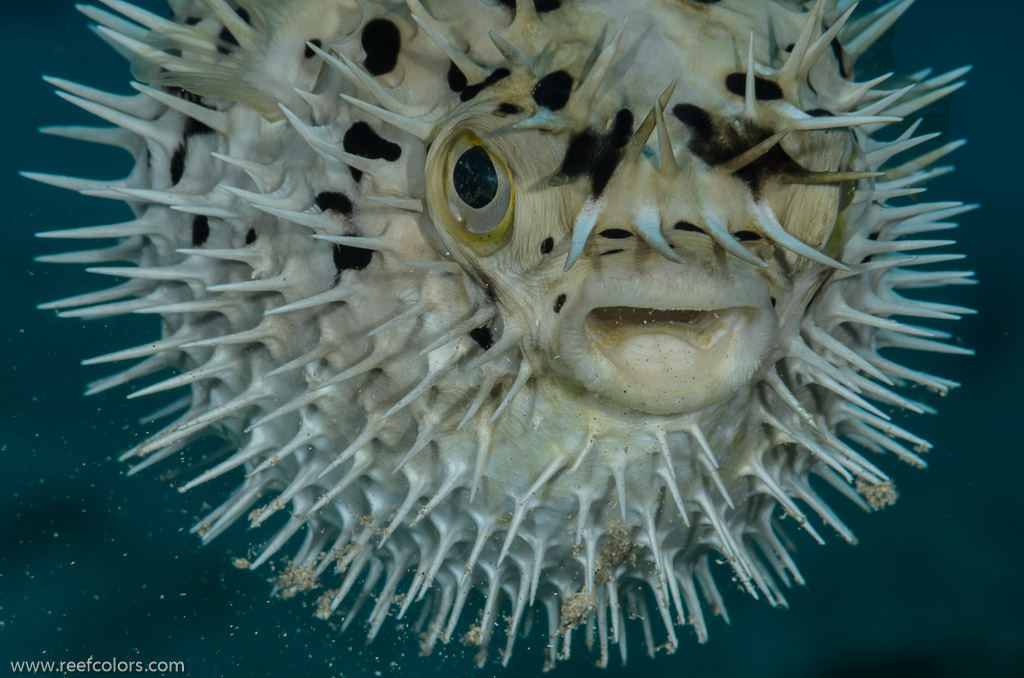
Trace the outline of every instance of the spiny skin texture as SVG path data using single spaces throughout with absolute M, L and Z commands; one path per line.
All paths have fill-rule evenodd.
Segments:
M 125 456 L 137 471 L 171 459 L 200 438 L 222 437 L 230 446 L 199 461 L 182 492 L 227 473 L 239 478 L 238 490 L 193 528 L 207 542 L 240 520 L 276 525 L 243 567 L 258 568 L 287 545 L 294 552 L 275 585 L 277 595 L 319 595 L 318 617 L 367 622 L 371 640 L 389 616 L 414 622 L 425 654 L 455 637 L 509 661 L 518 632 L 535 625 L 548 636 L 545 666 L 569 655 L 575 634 L 607 665 L 613 643 L 625 662 L 627 618 L 639 617 L 648 650 L 677 648 L 677 626 L 691 625 L 701 643 L 708 637 L 702 607 L 726 616 L 715 578 L 730 577 L 752 595 L 784 606 L 783 587 L 804 582 L 787 550 L 784 516 L 821 542 L 806 508 L 852 543 L 854 537 L 812 486 L 826 483 L 867 511 L 893 503 L 895 486 L 867 455 L 890 454 L 919 467 L 929 444 L 891 422 L 888 410 L 932 411 L 899 393 L 909 383 L 944 394 L 956 384 L 894 363 L 892 348 L 968 354 L 916 319 L 953 319 L 970 310 L 905 297 L 906 291 L 970 283 L 971 273 L 938 267 L 958 255 L 920 252 L 951 243 L 920 239 L 970 207 L 914 199 L 957 143 L 914 152 L 934 136 L 890 128 L 958 88 L 964 71 L 856 81 L 856 62 L 912 3 L 900 0 L 860 14 L 849 0 L 582 1 L 171 0 L 172 21 L 116 0 L 102 0 L 111 10 L 83 7 L 101 37 L 133 61 L 139 95 L 124 98 L 52 78 L 63 97 L 113 124 L 113 128 L 48 128 L 49 133 L 123 148 L 137 159 L 131 175 L 115 182 L 30 173 L 31 178 L 129 204 L 136 218 L 124 223 L 40 234 L 45 237 L 118 239 L 110 248 L 43 257 L 125 280 L 113 288 L 42 305 L 73 318 L 156 313 L 163 323 L 160 339 L 86 362 L 140 361 L 89 387 L 93 394 L 169 370 L 130 397 L 179 391 L 153 418 L 173 421 Z

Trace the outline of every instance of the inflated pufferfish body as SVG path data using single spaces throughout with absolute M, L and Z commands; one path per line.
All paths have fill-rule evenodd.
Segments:
M 549 662 L 569 654 L 573 632 L 598 645 L 602 666 L 614 642 L 625 652 L 626 615 L 638 612 L 653 652 L 651 617 L 662 621 L 660 646 L 674 651 L 680 624 L 707 638 L 701 602 L 725 615 L 712 571 L 726 569 L 749 593 L 783 605 L 781 586 L 803 581 L 784 546 L 782 513 L 820 541 L 801 507 L 808 507 L 850 542 L 854 537 L 811 486 L 824 481 L 866 509 L 893 502 L 894 485 L 861 451 L 888 452 L 917 466 L 928 443 L 890 422 L 885 407 L 929 410 L 893 389 L 910 381 L 943 393 L 956 384 L 899 365 L 885 356 L 889 347 L 965 353 L 907 318 L 952 318 L 967 310 L 906 298 L 902 291 L 965 282 L 970 273 L 916 268 L 957 257 L 916 251 L 947 243 L 915 239 L 966 209 L 957 203 L 908 203 L 953 145 L 893 161 L 931 136 L 874 135 L 955 89 L 963 72 L 855 82 L 855 62 L 911 3 L 902 0 L 859 15 L 850 0 L 500 0 L 277 0 L 172 0 L 173 21 L 116 0 L 103 0 L 113 11 L 84 7 L 103 37 L 134 61 L 140 94 L 123 98 L 55 79 L 62 96 L 116 125 L 109 129 L 57 128 L 52 133 L 123 147 L 138 160 L 130 177 L 110 182 L 33 174 L 44 181 L 127 202 L 137 217 L 127 223 L 43 234 L 52 237 L 118 237 L 114 248 L 43 258 L 94 264 L 96 273 L 128 279 L 114 288 L 45 305 L 73 318 L 155 312 L 164 324 L 159 341 L 92 359 L 92 363 L 143 360 L 90 388 L 95 393 L 171 367 L 181 372 L 131 394 L 187 391 L 158 413 L 176 419 L 125 456 L 148 468 L 207 435 L 225 438 L 235 447 L 181 487 L 183 491 L 228 472 L 243 479 L 234 494 L 194 529 L 208 541 L 242 518 L 280 526 L 246 567 L 258 568 L 294 538 L 298 550 L 277 582 L 278 595 L 319 589 L 318 616 L 353 620 L 368 600 L 371 639 L 389 616 L 415 619 L 425 653 L 454 637 L 510 656 L 518 630 L 539 610 L 545 615 Z

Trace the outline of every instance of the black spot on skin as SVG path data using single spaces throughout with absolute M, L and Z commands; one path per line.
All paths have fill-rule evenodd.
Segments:
M 355 168 L 350 167 L 349 170 L 351 175 L 353 179 L 356 183 L 360 183 L 362 179 L 363 175 L 362 171 Z
M 622 249 L 615 249 L 604 252 L 601 253 L 600 256 L 605 256 L 620 253 L 624 251 L 626 251 Z
M 673 228 L 680 231 L 687 232 L 693 232 L 698 233 L 705 234 L 705 231 L 699 227 L 689 222 L 684 221 L 680 221 L 675 224 Z
M 506 115 L 514 115 L 519 113 L 523 110 L 520 107 L 514 104 L 504 102 L 498 105 L 496 112 L 497 114 L 505 116 Z
M 554 313 L 558 314 L 561 310 L 566 302 L 567 298 L 566 294 L 560 294 L 556 299 L 553 306 Z
M 620 109 L 613 119 L 611 132 L 599 137 L 593 130 L 584 130 L 571 138 L 556 178 L 571 180 L 585 173 L 591 177 L 591 193 L 595 198 L 602 193 L 615 171 L 621 159 L 621 150 L 631 138 L 634 119 L 632 112 L 628 109 Z
M 254 229 L 250 228 L 246 234 L 245 239 L 245 245 L 251 245 L 255 243 L 257 239 L 257 234 Z
M 755 77 L 755 97 L 759 100 L 777 100 L 783 98 L 783 93 L 781 87 L 775 82 L 759 77 Z M 745 96 L 746 86 L 746 74 L 739 72 L 729 74 L 726 78 L 726 88 L 733 94 L 740 96 Z
M 391 162 L 398 160 L 401 156 L 401 146 L 379 136 L 366 122 L 358 121 L 349 127 L 343 138 L 343 147 L 346 152 L 370 159 L 381 159 Z
M 599 234 L 602 237 L 612 239 L 624 239 L 633 237 L 633 234 L 627 230 L 614 228 L 602 230 Z
M 239 44 L 234 35 L 229 31 L 227 27 L 223 27 L 219 33 L 218 37 L 221 42 L 231 46 L 237 47 Z M 227 55 L 232 50 L 224 45 L 217 45 L 218 52 Z
M 332 248 L 333 260 L 336 268 L 339 273 L 345 270 L 363 270 L 370 264 L 373 254 L 373 250 L 338 244 L 334 244 Z
M 633 113 L 628 109 L 620 109 L 615 116 L 612 129 L 609 135 L 609 142 L 613 148 L 618 149 L 625 146 L 632 134 L 634 118 Z
M 510 75 L 510 70 L 502 67 L 495 70 L 487 76 L 483 82 L 476 84 L 466 86 L 461 92 L 459 97 L 461 102 L 465 102 L 472 99 L 484 89 L 502 80 Z
M 399 54 L 401 47 L 401 34 L 397 26 L 390 20 L 378 18 L 370 21 L 363 28 L 361 35 L 361 43 L 366 55 L 364 62 L 364 66 L 369 73 L 376 76 L 391 72 L 397 64 Z
M 460 92 L 464 90 L 468 83 L 467 79 L 464 73 L 463 73 L 452 60 L 447 75 L 447 81 L 450 90 L 454 92 Z
M 707 164 L 713 166 L 725 163 L 770 137 L 774 132 L 751 121 L 739 119 L 715 119 L 706 111 L 690 104 L 676 105 L 673 111 L 677 118 L 691 129 L 691 134 L 688 144 L 689 150 Z M 777 145 L 760 158 L 734 174 L 747 183 L 752 192 L 758 193 L 764 180 L 774 174 L 798 174 L 803 170 L 783 149 L 781 145 Z
M 185 124 L 183 132 L 183 138 L 187 139 L 197 135 L 212 134 L 216 132 L 204 123 L 201 122 L 193 118 L 188 118 Z
M 169 170 L 172 185 L 176 185 L 182 178 L 185 167 L 185 162 L 187 151 L 187 144 L 183 141 L 177 147 L 171 159 Z
M 184 19 L 184 23 L 187 25 L 195 25 L 201 21 L 201 17 L 189 16 Z
M 550 236 L 542 241 L 540 248 L 540 253 L 543 255 L 549 254 L 553 248 L 553 240 Z
M 592 159 L 596 152 L 598 145 L 598 137 L 594 132 L 588 129 L 581 132 L 572 137 L 566 151 L 559 173 L 568 178 L 574 178 L 582 174 L 589 169 Z
M 705 138 L 711 137 L 715 131 L 712 117 L 707 111 L 693 104 L 678 104 L 673 109 L 673 113 L 678 120 L 688 127 L 695 136 Z
M 492 331 L 489 327 L 484 326 L 471 330 L 469 333 L 470 338 L 476 343 L 485 351 L 492 347 L 494 343 Z
M 237 15 L 246 23 L 250 25 L 252 24 L 251 17 L 248 11 L 241 7 L 237 7 L 235 10 Z
M 193 218 L 191 228 L 191 237 L 192 247 L 202 247 L 208 239 L 210 232 L 208 217 L 202 215 L 198 215 Z
M 591 172 L 592 184 L 592 193 L 595 197 L 600 195 L 607 185 L 615 171 L 621 159 L 621 148 L 625 146 L 632 133 L 634 117 L 631 111 L 622 108 L 615 116 L 612 129 L 598 149 Z
M 574 82 L 573 77 L 563 69 L 548 74 L 539 80 L 533 89 L 532 94 L 533 99 L 538 105 L 553 111 L 561 110 L 568 102 Z
M 304 49 L 304 58 L 309 59 L 316 55 L 313 49 L 307 44 Z M 318 48 L 322 48 L 322 41 L 319 39 L 312 39 L 307 42 L 314 45 Z
M 749 231 L 743 230 L 745 231 L 739 231 L 733 234 L 733 237 L 737 240 L 741 242 L 746 242 L 760 240 L 761 236 L 755 232 Z
M 353 211 L 353 203 L 344 193 L 329 191 L 327 192 L 321 192 L 316 195 L 314 202 L 319 208 L 325 212 L 330 211 L 337 212 L 345 216 L 350 216 Z
M 701 128 L 699 132 L 695 128 L 688 142 L 688 147 L 691 152 L 709 165 L 716 165 L 728 161 L 755 144 L 743 145 L 738 132 L 730 125 L 717 126 L 709 120 L 709 125 L 707 129 Z

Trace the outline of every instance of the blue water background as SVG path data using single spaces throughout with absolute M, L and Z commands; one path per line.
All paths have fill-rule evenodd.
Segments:
M 35 254 L 59 251 L 64 243 L 34 240 L 33 232 L 125 220 L 124 206 L 30 183 L 14 174 L 19 169 L 113 178 L 127 172 L 126 158 L 103 149 L 35 134 L 38 125 L 92 122 L 88 115 L 56 98 L 39 76 L 47 73 L 128 94 L 126 64 L 86 29 L 86 20 L 66 1 L 5 2 L 0 30 L 3 208 L 0 277 L 4 308 L 0 375 L 0 674 L 11 660 L 108 658 L 185 661 L 191 676 L 488 676 L 501 672 L 494 662 L 477 672 L 457 642 L 421 659 L 411 633 L 388 629 L 368 648 L 358 630 L 344 635 L 312 617 L 305 602 L 267 599 L 269 572 L 254 574 L 231 568 L 228 558 L 246 554 L 249 535 L 242 525 L 204 549 L 186 528 L 234 482 L 181 496 L 151 472 L 127 479 L 115 456 L 145 436 L 136 419 L 150 408 L 124 399 L 125 390 L 85 400 L 82 386 L 110 370 L 79 367 L 80 359 L 148 341 L 156 329 L 147 319 L 82 322 L 35 310 L 35 304 L 101 285 L 80 268 L 33 263 Z M 931 125 L 943 125 L 948 139 L 968 137 L 971 143 L 952 157 L 959 171 L 932 184 L 928 198 L 983 203 L 985 209 L 964 216 L 955 235 L 983 284 L 954 290 L 942 298 L 977 308 L 982 314 L 951 326 L 965 345 L 978 349 L 977 358 L 925 357 L 914 364 L 965 384 L 944 400 L 918 390 L 914 395 L 940 407 L 940 416 L 896 415 L 896 421 L 936 444 L 925 472 L 884 459 L 902 494 L 896 507 L 865 516 L 849 503 L 837 507 L 862 542 L 851 548 L 825 527 L 826 548 L 797 533 L 797 562 L 809 583 L 788 593 L 791 610 L 773 610 L 730 589 L 726 594 L 732 628 L 715 618 L 709 644 L 699 646 L 685 629 L 675 655 L 646 658 L 638 626 L 630 629 L 630 665 L 599 673 L 581 651 L 559 675 L 757 677 L 1024 676 L 1024 597 L 1020 580 L 1024 553 L 1024 462 L 1021 355 L 1024 319 L 1020 166 L 1022 91 L 1018 58 L 1024 3 L 920 0 L 895 30 L 895 65 L 903 73 L 932 65 L 938 72 L 974 63 L 969 85 Z M 537 634 L 519 642 L 509 676 L 538 674 L 544 640 Z

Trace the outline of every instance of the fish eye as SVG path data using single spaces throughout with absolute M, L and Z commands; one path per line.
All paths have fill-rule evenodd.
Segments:
M 474 146 L 464 152 L 456 161 L 452 178 L 455 191 L 462 202 L 474 209 L 483 209 L 493 201 L 497 195 L 498 183 L 497 171 L 486 150 L 481 146 Z
M 481 256 L 488 256 L 500 250 L 508 241 L 511 235 L 514 218 L 515 193 L 513 180 L 508 166 L 474 135 L 465 132 L 453 144 L 449 151 L 446 172 L 446 197 L 449 214 L 448 230 L 458 241 L 468 246 Z

